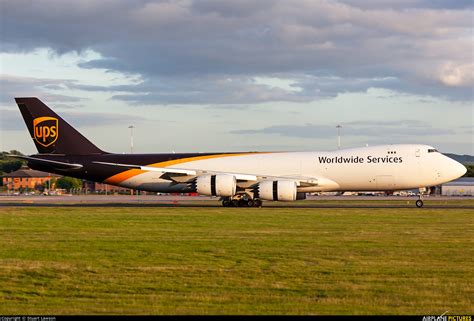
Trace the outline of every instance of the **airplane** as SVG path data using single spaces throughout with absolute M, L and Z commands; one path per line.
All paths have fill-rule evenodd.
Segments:
M 42 171 L 139 190 L 164 193 L 184 193 L 195 192 L 201 195 L 221 197 L 223 207 L 262 207 L 262 200 L 273 201 L 293 201 L 305 199 L 306 193 L 338 191 L 385 191 L 404 190 L 436 186 L 461 177 L 467 172 L 463 165 L 439 152 L 432 146 L 417 144 L 384 145 L 319 152 L 252 152 L 141 154 L 118 154 L 106 152 L 98 148 L 36 97 L 14 98 L 39 153 L 28 156 L 9 155 L 27 161 L 30 168 Z M 423 207 L 421 191 L 415 206 Z

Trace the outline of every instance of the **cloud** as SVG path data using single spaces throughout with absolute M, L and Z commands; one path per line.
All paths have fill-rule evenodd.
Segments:
M 3 51 L 18 52 L 43 47 L 51 48 L 59 53 L 90 50 L 100 53 L 103 58 L 81 63 L 81 68 L 97 68 L 141 75 L 144 81 L 134 86 L 101 88 L 105 91 L 118 91 L 114 98 L 140 104 L 193 103 L 202 104 L 255 103 L 273 101 L 307 101 L 336 96 L 341 93 L 363 91 L 373 87 L 386 88 L 400 92 L 471 101 L 474 83 L 472 72 L 472 1 L 466 1 L 327 1 L 285 0 L 239 1 L 193 0 L 172 1 L 86 1 L 66 2 L 58 0 L 35 1 L 18 0 L 2 2 L 3 31 L 0 36 Z M 277 77 L 295 80 L 294 84 L 302 89 L 299 93 L 254 83 L 257 77 Z M 101 90 L 97 87 L 83 87 L 83 90 Z
M 58 112 L 62 118 L 73 126 L 78 128 L 103 126 L 135 123 L 136 124 L 150 121 L 150 119 L 141 116 L 131 115 L 105 113 L 65 111 Z M 7 131 L 26 130 L 26 126 L 20 113 L 19 110 L 9 109 L 5 108 L 0 111 L 0 123 L 2 131 Z
M 386 0 L 382 1 L 378 0 L 342 0 L 342 2 L 364 9 L 384 8 L 387 9 L 393 8 L 394 9 L 421 8 L 451 9 L 460 9 L 473 8 L 474 6 L 473 2 L 470 0 L 459 0 L 455 1 L 449 0 Z
M 467 64 L 463 65 L 457 65 L 451 62 L 448 62 L 441 67 L 440 78 L 441 82 L 447 86 L 454 86 L 452 87 L 461 86 L 468 86 L 474 83 L 474 63 Z
M 74 96 L 64 95 L 51 93 L 51 91 L 64 89 L 70 87 L 73 82 L 74 81 L 62 79 L 46 79 L 27 77 L 21 77 L 9 75 L 2 75 L 0 79 L 0 103 L 14 104 L 14 97 L 40 97 L 46 101 L 55 102 L 76 103 L 83 100 L 82 98 Z
M 381 127 L 412 127 L 425 128 L 431 126 L 427 123 L 419 120 L 413 120 L 407 119 L 409 120 L 385 120 L 387 121 L 379 120 L 362 120 L 347 122 L 342 123 L 343 126 L 356 127 L 370 127 L 374 126 Z
M 395 121 L 358 121 L 342 124 L 341 135 L 345 136 L 364 137 L 393 137 L 428 136 L 450 135 L 455 133 L 451 129 L 433 128 L 429 124 L 416 120 L 399 120 Z M 241 135 L 272 134 L 287 137 L 292 137 L 312 139 L 321 139 L 334 138 L 336 134 L 336 126 L 312 124 L 309 123 L 304 125 L 279 125 L 266 127 L 261 129 L 239 130 L 230 131 L 233 134 Z

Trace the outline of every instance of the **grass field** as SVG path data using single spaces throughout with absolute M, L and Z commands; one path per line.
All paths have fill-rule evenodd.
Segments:
M 441 314 L 447 311 L 453 314 L 472 314 L 474 310 L 474 209 L 418 209 L 412 208 L 370 209 L 313 209 L 269 208 L 256 209 L 214 208 L 49 208 L 27 207 L 23 208 L 0 208 L 0 314 L 299 314 Z

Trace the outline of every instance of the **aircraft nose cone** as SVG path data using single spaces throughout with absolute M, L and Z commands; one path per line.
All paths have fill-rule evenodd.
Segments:
M 459 176 L 464 176 L 462 175 L 466 174 L 467 170 L 467 168 L 463 165 L 459 163 L 458 164 L 459 172 Z
M 456 161 L 453 161 L 453 163 L 451 167 L 452 176 L 455 177 L 452 179 L 456 179 L 462 176 L 467 172 L 467 168 L 463 165 L 460 163 Z

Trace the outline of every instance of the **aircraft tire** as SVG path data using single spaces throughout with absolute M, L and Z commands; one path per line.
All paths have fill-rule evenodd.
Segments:
M 238 202 L 238 206 L 241 207 L 248 207 L 247 201 L 243 199 L 240 199 Z

